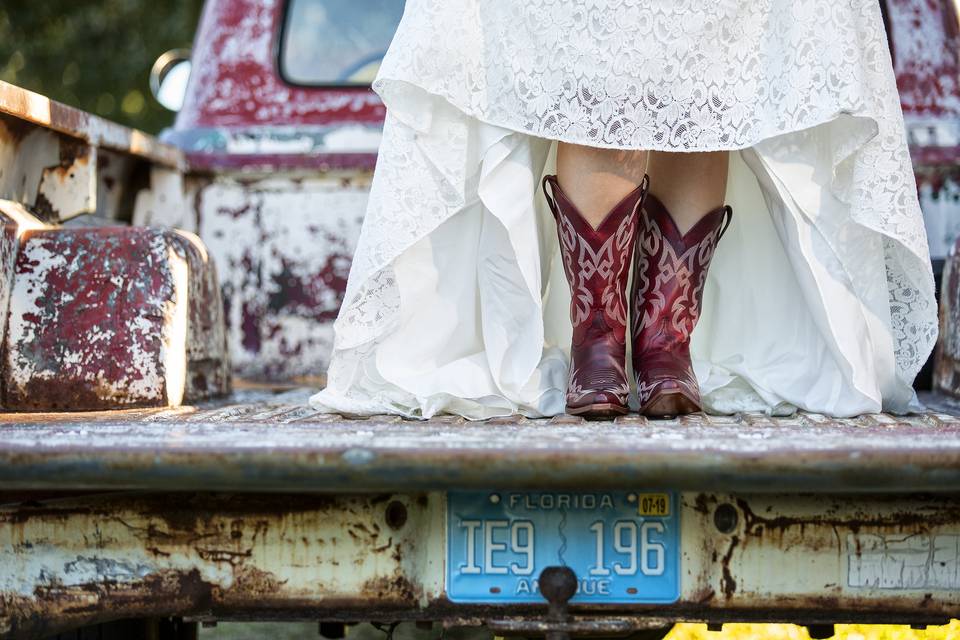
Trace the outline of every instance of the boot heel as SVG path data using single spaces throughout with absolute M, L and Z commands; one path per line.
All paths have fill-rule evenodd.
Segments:
M 576 407 L 567 406 L 567 414 L 588 418 L 610 418 L 625 415 L 629 412 L 628 406 L 618 403 L 603 403 L 599 404 L 593 404 Z

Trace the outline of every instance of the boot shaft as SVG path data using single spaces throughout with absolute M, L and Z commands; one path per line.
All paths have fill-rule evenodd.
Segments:
M 709 266 L 719 241 L 733 216 L 730 207 L 719 207 L 709 212 L 685 234 L 681 234 L 669 212 L 655 196 L 649 194 L 640 216 L 635 253 L 636 258 L 631 297 L 632 333 L 635 351 L 680 351 L 688 358 L 689 339 L 699 317 Z
M 543 189 L 556 220 L 564 270 L 571 292 L 570 316 L 574 334 L 574 345 L 580 344 L 605 328 L 614 334 L 615 339 L 622 343 L 626 341 L 627 309 L 626 290 L 634 249 L 640 210 L 647 192 L 648 181 L 645 177 L 643 182 L 616 205 L 596 228 L 589 224 L 560 187 L 555 176 L 546 176 L 543 182 Z

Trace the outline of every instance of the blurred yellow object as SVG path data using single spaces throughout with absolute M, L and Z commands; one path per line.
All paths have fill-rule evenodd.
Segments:
M 705 624 L 677 624 L 666 638 L 668 640 L 809 640 L 809 635 L 805 627 L 789 624 L 725 624 L 722 631 L 716 632 L 708 631 Z M 836 625 L 834 640 L 960 640 L 960 621 L 952 620 L 949 625 L 929 627 L 925 630 L 915 630 L 905 625 Z
M 348 81 L 352 83 L 358 83 L 369 84 L 373 82 L 381 65 L 381 60 L 376 60 L 359 69 L 348 77 Z

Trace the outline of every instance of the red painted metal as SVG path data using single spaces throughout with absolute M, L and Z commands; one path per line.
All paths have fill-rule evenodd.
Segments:
M 15 410 L 97 410 L 136 406 L 164 406 L 224 393 L 229 390 L 229 372 L 219 293 L 213 268 L 200 244 L 179 233 L 139 227 L 99 227 L 82 229 L 48 228 L 23 232 L 17 254 L 4 351 L 3 381 L 4 407 Z
M 941 0 L 886 0 L 894 65 L 902 107 L 906 116 L 934 116 L 955 122 L 960 116 L 960 33 L 956 8 L 953 2 Z

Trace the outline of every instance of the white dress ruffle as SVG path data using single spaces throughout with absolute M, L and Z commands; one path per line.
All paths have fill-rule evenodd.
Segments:
M 446 412 L 479 419 L 514 413 L 539 416 L 563 413 L 570 333 L 568 288 L 560 264 L 555 225 L 537 188 L 541 175 L 552 172 L 555 140 L 611 148 L 677 151 L 734 150 L 727 195 L 735 217 L 714 258 L 691 351 L 707 410 L 722 413 L 746 410 L 786 413 L 798 408 L 842 417 L 883 410 L 905 412 L 919 407 L 910 384 L 936 341 L 937 322 L 932 273 L 896 89 L 878 5 L 874 0 L 802 0 L 762 3 L 743 0 L 502 0 L 408 0 L 403 19 L 374 85 L 389 109 L 371 196 L 339 319 L 327 387 L 310 400 L 316 407 L 343 413 L 426 417 Z

